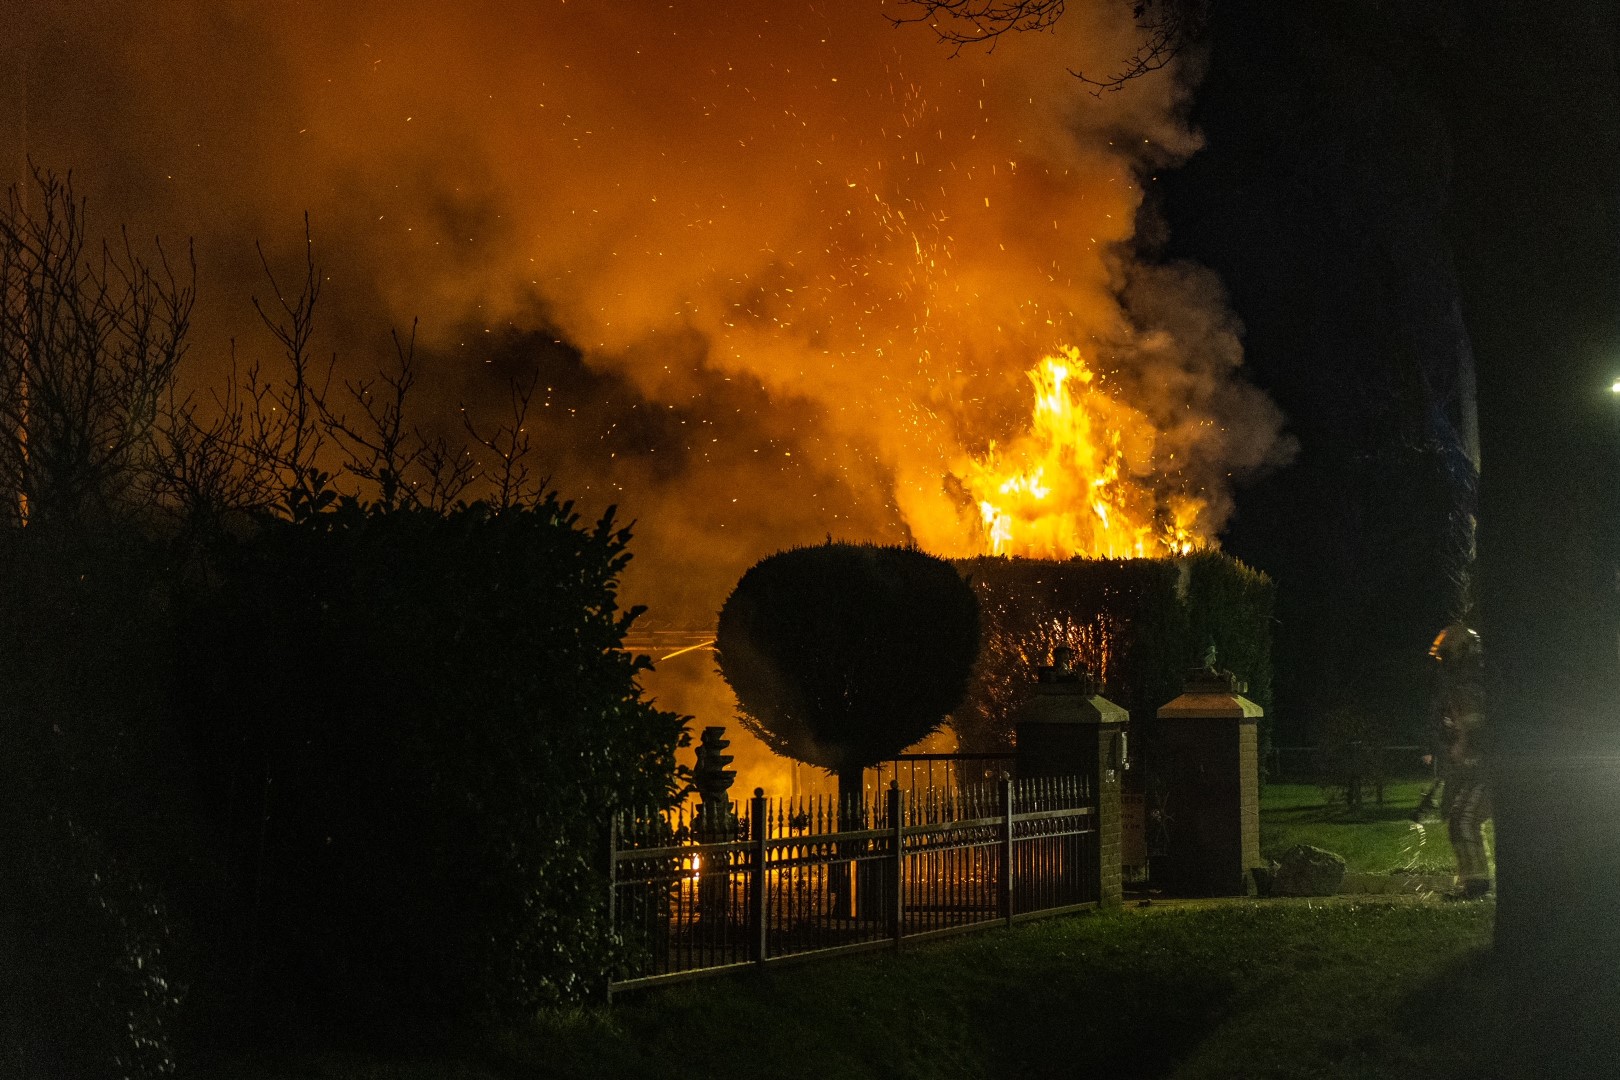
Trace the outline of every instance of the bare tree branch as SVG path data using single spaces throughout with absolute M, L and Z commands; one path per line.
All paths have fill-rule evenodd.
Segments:
M 31 215 L 15 189 L 0 222 L 0 524 L 103 519 L 107 514 L 156 511 L 178 522 L 181 542 L 216 529 L 232 514 L 277 513 L 297 520 L 320 513 L 339 497 L 329 470 L 342 470 L 363 484 L 351 497 L 385 510 L 411 508 L 442 512 L 459 504 L 485 477 L 473 446 L 414 423 L 408 408 L 417 377 L 415 322 L 408 337 L 393 332 L 396 367 L 345 383 L 343 406 L 330 399 L 336 356 L 321 371 L 314 355 L 315 316 L 322 286 L 306 214 L 304 272 L 292 290 L 283 286 L 261 245 L 257 253 L 272 295 L 251 302 L 283 356 L 275 371 L 239 363 L 233 341 L 227 383 L 201 402 L 176 387 L 194 295 L 195 257 L 177 267 L 160 244 L 152 261 L 138 255 L 127 234 L 93 254 L 86 241 L 83 210 L 68 181 L 36 169 L 34 179 L 42 209 Z M 529 471 L 531 444 L 526 422 L 536 383 L 511 386 L 510 419 L 486 435 L 463 414 L 463 425 L 477 446 L 494 456 L 489 481 L 496 508 L 526 505 L 544 493 Z
M 304 276 L 297 295 L 291 300 L 278 281 L 261 246 L 257 248 L 262 268 L 273 290 L 279 313 L 272 314 L 256 295 L 251 301 L 265 326 L 280 345 L 289 370 L 280 383 L 262 382 L 257 365 L 249 369 L 248 381 L 241 387 L 247 420 L 245 449 L 259 468 L 265 468 L 278 478 L 284 494 L 284 509 L 295 518 L 318 510 L 331 500 L 330 475 L 319 470 L 318 461 L 325 442 L 321 420 L 336 360 L 333 355 L 319 384 L 315 383 L 312 350 L 315 315 L 321 284 L 306 213 Z
M 71 180 L 33 167 L 31 181 L 41 206 L 36 213 L 26 208 L 20 188 L 12 188 L 0 224 L 0 489 L 5 493 L 0 518 L 15 525 L 51 520 L 77 524 L 132 509 L 132 496 L 151 490 L 144 478 L 153 458 L 159 408 L 171 393 L 184 352 L 195 291 L 195 261 L 189 249 L 185 266 L 178 271 L 159 244 L 155 263 L 138 255 L 126 232 L 118 249 L 103 242 L 98 255 L 88 254 L 84 204 L 74 193 Z
M 530 466 L 531 440 L 527 428 L 527 417 L 538 380 L 537 375 L 525 387 L 514 381 L 509 386 L 511 412 L 509 422 L 498 426 L 486 436 L 475 426 L 463 406 L 462 413 L 464 426 L 473 440 L 493 455 L 496 463 L 490 473 L 494 491 L 491 501 L 497 508 L 504 509 L 529 503 L 538 498 L 544 489 L 545 481 L 531 482 Z
M 992 50 L 1000 38 L 1009 33 L 1050 30 L 1065 12 L 1066 0 L 905 0 L 904 6 L 916 10 L 890 19 L 896 25 L 926 23 L 942 42 L 953 46 L 953 55 L 968 45 L 984 45 Z
M 1202 38 L 1207 28 L 1215 0 L 1137 0 L 1132 6 L 1137 27 L 1144 35 L 1140 46 L 1113 75 L 1096 80 L 1077 70 L 1071 69 L 1071 74 L 1093 88 L 1094 93 L 1119 90 L 1132 80 L 1159 70 L 1171 63 L 1188 47 Z
M 420 448 L 417 463 L 422 479 L 412 483 L 413 499 L 417 505 L 437 513 L 442 513 L 463 502 L 463 496 L 482 475 L 477 461 L 464 443 L 454 443 L 441 435 L 428 438 L 418 428 L 415 433 Z
M 422 460 L 423 444 L 413 429 L 405 427 L 406 403 L 415 382 L 415 344 L 417 325 L 414 320 L 408 341 L 402 341 L 397 330 L 390 330 L 398 367 L 392 372 L 380 372 L 373 378 L 344 382 L 346 392 L 359 408 L 364 420 L 352 423 L 347 416 L 328 408 L 324 396 L 317 402 L 323 424 L 347 455 L 346 468 L 351 474 L 376 486 L 381 507 L 389 510 L 415 501 L 406 474 Z
M 951 46 L 953 55 L 970 45 L 982 45 L 992 50 L 1005 34 L 1052 30 L 1065 13 L 1066 0 L 903 0 L 908 13 L 890 18 L 897 25 L 922 23 L 930 26 L 941 42 Z M 1125 59 L 1117 73 L 1098 79 L 1071 68 L 1071 74 L 1097 91 L 1121 89 L 1132 80 L 1165 67 L 1205 33 L 1215 0 L 1126 0 L 1143 39 L 1136 51 Z

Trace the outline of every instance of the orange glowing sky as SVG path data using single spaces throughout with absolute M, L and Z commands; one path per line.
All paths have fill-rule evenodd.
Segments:
M 540 378 L 540 469 L 592 510 L 613 501 L 638 522 L 630 590 L 669 622 L 703 625 L 745 566 L 773 549 L 823 537 L 914 541 L 948 555 L 981 549 L 984 525 L 960 482 L 969 462 L 1029 423 L 1029 370 L 1043 355 L 1072 344 L 1153 436 L 1123 464 L 1127 479 L 1161 496 L 1196 493 L 1214 531 L 1230 510 L 1230 483 L 1276 456 L 1280 418 L 1238 374 L 1240 340 L 1213 277 L 1195 267 L 1154 265 L 1133 244 L 1145 185 L 1198 146 L 1179 118 L 1185 89 L 1165 76 L 1096 99 L 1067 74 L 1071 67 L 1109 68 L 1133 47 L 1125 5 L 1077 5 L 1060 29 L 953 56 L 923 26 L 891 27 L 880 0 L 672 3 L 213 2 L 15 4 L 0 90 L 17 173 L 25 150 L 44 166 L 73 170 L 98 222 L 197 241 L 203 288 L 191 377 L 201 385 L 223 368 L 228 338 L 260 351 L 247 297 L 259 290 L 254 241 L 277 260 L 295 259 L 306 210 L 328 279 L 325 333 L 344 370 L 365 371 L 385 350 L 387 327 L 422 318 L 428 411 L 489 408 L 508 378 Z

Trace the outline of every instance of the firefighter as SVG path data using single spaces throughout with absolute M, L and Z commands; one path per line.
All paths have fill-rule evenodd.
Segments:
M 1428 651 L 1438 665 L 1437 721 L 1438 774 L 1441 787 L 1440 808 L 1457 861 L 1458 897 L 1474 900 L 1488 895 L 1493 888 L 1481 828 L 1491 814 L 1482 756 L 1483 726 L 1483 651 L 1478 633 L 1461 621 L 1442 629 Z

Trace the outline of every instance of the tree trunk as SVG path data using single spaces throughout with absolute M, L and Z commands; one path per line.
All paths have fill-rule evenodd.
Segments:
M 839 860 L 831 869 L 829 885 L 833 901 L 833 910 L 839 917 L 854 918 L 860 914 L 859 907 L 862 902 L 858 894 L 864 881 L 861 875 L 851 873 L 851 864 L 867 847 L 862 841 L 841 844 L 837 853 Z M 840 832 L 858 830 L 863 826 L 864 769 L 857 768 L 838 772 L 838 828 Z
M 1543 970 L 1566 963 L 1611 963 L 1620 950 L 1620 598 L 1617 594 L 1616 520 L 1620 502 L 1620 396 L 1609 389 L 1620 375 L 1620 18 L 1610 0 L 1560 0 L 1532 5 L 1504 0 L 1470 0 L 1456 8 L 1466 27 L 1453 69 L 1457 253 L 1467 321 L 1477 357 L 1482 452 L 1479 575 L 1498 870 L 1497 944 L 1500 955 Z

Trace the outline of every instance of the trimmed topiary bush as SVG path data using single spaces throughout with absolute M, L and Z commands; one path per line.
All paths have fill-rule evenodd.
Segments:
M 963 697 L 979 645 L 978 601 L 950 563 L 913 548 L 831 543 L 779 552 L 762 560 L 745 573 L 720 611 L 717 637 L 720 671 L 737 695 L 743 724 L 775 751 L 838 774 L 841 795 L 846 799 L 860 795 L 862 769 L 894 755 L 936 729 Z

